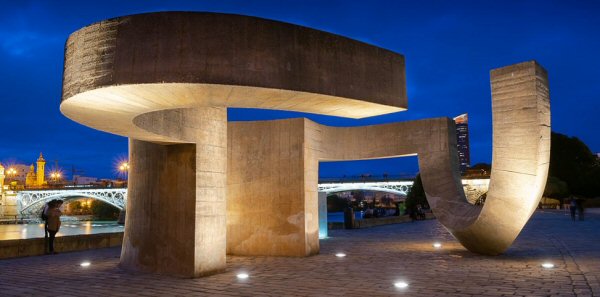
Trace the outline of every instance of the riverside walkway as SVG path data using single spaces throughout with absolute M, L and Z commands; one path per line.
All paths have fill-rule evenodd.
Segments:
M 112 248 L 47 256 L 0 260 L 0 295 L 5 296 L 409 296 L 600 296 L 600 212 L 588 212 L 585 221 L 571 221 L 570 217 L 559 211 L 538 211 L 506 254 L 494 258 L 472 254 L 459 245 L 436 220 L 422 221 L 355 230 L 330 230 L 330 238 L 321 241 L 321 254 L 306 258 L 253 257 L 228 257 L 226 273 L 198 279 L 180 279 L 149 274 L 131 273 L 118 268 L 120 249 Z M 540 266 L 548 261 L 556 266 L 548 270 Z M 238 273 L 248 273 L 248 279 L 237 279 Z M 404 281 L 409 287 L 397 288 L 394 284 Z M 86 268 L 79 265 L 85 260 L 92 264 Z M 433 248 L 433 242 L 441 242 L 442 248 Z M 336 257 L 335 253 L 345 253 L 347 257 Z

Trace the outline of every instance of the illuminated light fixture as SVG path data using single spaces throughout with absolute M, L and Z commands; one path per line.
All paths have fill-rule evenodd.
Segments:
M 240 279 L 245 279 L 249 278 L 249 275 L 246 273 L 239 273 L 238 275 L 237 273 L 237 278 Z
M 335 255 L 336 257 L 341 258 L 346 257 L 346 254 L 344 253 L 336 253 Z
M 79 265 L 82 267 L 88 267 L 92 264 L 88 261 L 84 261 L 86 262 L 83 262 Z
M 544 262 L 541 266 L 544 268 L 551 269 L 549 268 L 554 268 L 555 266 L 554 264 L 547 262 L 545 264 Z
M 431 245 L 435 248 L 441 248 L 442 246 L 442 244 L 438 242 L 436 242 Z
M 399 281 L 399 282 L 394 283 L 394 286 L 397 288 L 406 288 L 408 287 L 408 283 L 407 283 L 403 281 Z

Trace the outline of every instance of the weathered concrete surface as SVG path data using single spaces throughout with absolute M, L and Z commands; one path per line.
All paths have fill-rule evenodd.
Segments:
M 492 71 L 492 88 L 494 123 L 494 154 L 490 187 L 484 207 L 472 205 L 466 199 L 459 171 L 454 123 L 449 118 L 443 118 L 361 127 L 329 127 L 307 120 L 294 119 L 269 122 L 243 122 L 232 124 L 230 141 L 235 144 L 240 136 L 247 140 L 231 148 L 237 160 L 253 159 L 262 165 L 257 167 L 276 177 L 289 174 L 305 185 L 304 191 L 286 192 L 285 198 L 295 201 L 304 201 L 305 220 L 311 214 L 316 214 L 314 209 L 317 199 L 318 161 L 367 159 L 413 155 L 417 154 L 424 186 L 428 200 L 436 216 L 468 249 L 477 253 L 495 255 L 502 253 L 510 246 L 537 206 L 544 188 L 549 164 L 550 128 L 549 98 L 546 73 L 536 62 L 527 62 L 506 67 Z M 277 165 L 279 156 L 285 155 L 278 151 L 281 142 L 286 142 L 290 139 L 303 145 L 302 166 L 281 168 Z M 291 185 L 287 183 L 264 183 L 264 178 L 250 176 L 244 182 L 244 188 L 266 189 L 274 194 L 284 191 Z M 273 203 L 268 199 L 260 198 L 259 192 L 251 193 L 255 206 Z M 257 228 L 267 219 L 261 218 L 253 221 L 245 221 L 246 228 Z M 278 245 L 285 249 L 280 243 L 255 241 L 260 245 Z M 306 229 L 304 235 L 316 241 L 317 236 Z M 293 136 L 281 133 L 282 127 L 287 127 L 286 131 L 295 131 Z M 246 174 L 253 172 L 251 165 L 240 170 Z M 232 191 L 232 199 L 241 200 L 236 194 L 241 190 Z M 302 213 L 296 206 L 288 215 Z M 273 171 L 269 171 L 264 164 L 274 164 Z M 277 149 L 273 150 L 264 149 L 273 143 Z M 305 128 L 302 136 L 298 127 L 301 123 Z M 286 221 L 280 219 L 279 227 Z M 252 230 L 247 229 L 247 234 L 253 234 Z M 254 150 L 259 150 L 264 154 L 257 154 Z M 296 155 L 300 148 L 297 144 Z M 270 231 L 276 232 L 277 226 Z
M 226 227 L 225 219 L 226 207 L 226 157 L 227 137 L 226 110 L 222 108 L 197 108 L 161 111 L 145 114 L 135 119 L 136 124 L 153 133 L 158 133 L 193 144 L 162 145 L 134 139 L 130 139 L 130 158 L 129 189 L 125 233 L 121 263 L 122 267 L 189 277 L 194 277 L 215 273 L 223 270 L 225 265 Z
M 458 173 L 454 123 L 446 118 L 374 126 L 343 128 L 328 127 L 303 119 L 234 124 L 227 134 L 226 107 L 249 107 L 300 111 L 355 118 L 384 114 L 406 109 L 406 96 L 403 57 L 396 53 L 328 33 L 283 23 L 235 15 L 175 12 L 143 14 L 112 19 L 91 25 L 72 34 L 67 42 L 61 110 L 68 118 L 100 130 L 130 137 L 130 188 L 127 221 L 121 262 L 123 267 L 191 277 L 215 273 L 225 268 L 225 252 L 249 255 L 310 255 L 319 251 L 317 182 L 319 161 L 368 159 L 418 154 L 425 190 L 437 217 L 471 251 L 488 254 L 501 253 L 510 245 L 528 219 L 544 188 L 549 156 L 549 102 L 546 72 L 532 61 L 492 71 L 494 122 L 494 162 L 488 199 L 483 211 L 467 202 Z M 227 228 L 226 213 L 233 219 Z
M 306 160 L 304 152 L 306 144 L 304 134 L 305 119 L 251 122 L 229 122 L 228 156 L 227 239 L 228 254 L 237 255 L 304 256 L 318 253 L 318 204 L 311 195 L 306 194 L 305 189 L 306 175 L 312 173 L 304 169 Z
M 225 266 L 226 226 L 227 107 L 249 107 L 300 111 L 357 118 L 399 111 L 406 109 L 406 94 L 403 56 L 380 48 L 332 34 L 299 26 L 245 16 L 208 13 L 169 12 L 127 16 L 95 23 L 72 34 L 66 44 L 61 112 L 73 120 L 100 130 L 130 137 L 130 162 L 128 212 L 121 263 L 122 267 L 185 276 L 197 276 L 217 272 Z M 267 161 L 282 160 L 278 165 L 264 163 L 258 173 L 267 175 L 263 184 L 278 183 L 276 175 L 288 174 L 285 162 L 297 161 L 290 170 L 302 178 L 298 180 L 289 179 L 277 188 L 280 193 L 262 201 L 283 204 L 266 206 L 262 215 L 248 215 L 247 220 L 262 219 L 259 224 L 230 228 L 229 252 L 244 254 L 307 255 L 318 252 L 317 172 L 318 162 L 312 147 L 277 147 L 261 142 L 258 147 L 274 152 L 287 150 L 300 157 L 264 156 Z M 234 146 L 233 156 L 243 155 L 247 160 L 232 163 L 232 224 L 239 225 L 233 212 L 246 202 L 236 192 L 235 184 L 245 185 L 249 167 L 258 157 Z M 270 222 L 266 213 L 284 205 L 289 207 L 282 213 L 291 230 L 282 230 L 280 216 Z M 297 139 L 302 145 L 306 131 L 302 121 L 297 121 L 300 135 Z M 282 135 L 268 136 L 274 141 L 286 138 Z M 272 248 L 264 246 L 266 239 L 273 239 Z M 285 202 L 278 202 L 286 193 L 291 193 Z M 257 229 L 270 236 L 261 236 Z M 255 178 L 256 186 L 262 182 Z
M 318 161 L 349 160 L 404 156 L 429 151 L 431 147 L 448 150 L 448 139 L 441 137 L 453 128 L 451 120 L 444 118 L 361 127 L 330 127 L 302 118 L 271 121 L 230 122 L 228 129 L 228 149 L 227 214 L 228 218 L 227 239 L 228 253 L 234 255 L 307 256 L 318 252 L 319 223 L 318 198 Z
M 526 62 L 497 69 L 491 72 L 493 125 L 494 132 L 492 169 L 488 194 L 483 208 L 472 206 L 467 203 L 461 186 L 456 164 L 455 145 L 450 141 L 450 149 L 435 150 L 423 155 L 419 154 L 419 164 L 427 197 L 437 217 L 462 244 L 473 252 L 495 255 L 504 252 L 513 242 L 539 203 L 545 186 L 549 162 L 550 148 L 550 111 L 547 72 L 535 62 Z M 450 131 L 448 138 L 454 137 Z
M 186 12 L 169 12 L 125 16 L 96 23 L 81 29 L 70 36 L 66 44 L 62 103 L 61 112 L 73 120 L 100 130 L 144 140 L 178 142 L 159 135 L 152 135 L 132 124 L 131 119 L 140 114 L 163 109 L 207 106 L 248 107 L 289 110 L 358 118 L 400 111 L 407 108 L 404 56 L 387 50 L 329 33 L 295 25 L 246 16 L 210 13 Z
M 62 236 L 56 237 L 55 242 L 55 250 L 58 252 L 68 252 L 111 247 L 120 247 L 123 239 L 123 232 L 105 233 L 80 235 Z M 44 238 L 31 238 L 33 239 L 0 240 L 0 259 L 43 255 L 45 252 L 45 242 Z

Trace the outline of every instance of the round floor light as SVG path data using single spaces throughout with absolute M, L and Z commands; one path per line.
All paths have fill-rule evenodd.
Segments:
M 544 263 L 541 265 L 542 267 L 547 269 L 554 268 L 555 266 L 554 264 L 547 262 L 545 263 Z
M 248 279 L 249 277 L 250 276 L 246 273 L 239 273 L 238 275 L 237 273 L 237 278 L 240 279 Z
M 394 283 L 394 286 L 397 288 L 406 288 L 408 287 L 408 283 L 403 281 L 399 281 L 399 282 Z

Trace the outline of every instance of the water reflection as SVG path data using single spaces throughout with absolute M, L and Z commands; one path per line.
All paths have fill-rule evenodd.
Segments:
M 60 230 L 57 234 L 57 236 L 104 233 L 118 232 L 122 232 L 124 228 L 115 221 L 68 221 L 62 223 Z M 0 240 L 22 239 L 35 238 L 44 238 L 44 224 L 37 224 L 10 224 L 0 225 Z

